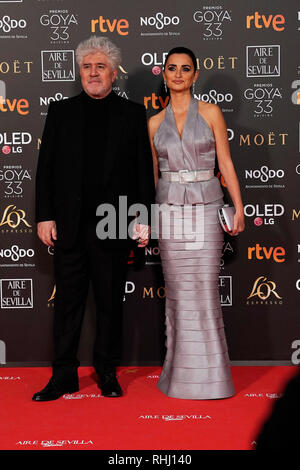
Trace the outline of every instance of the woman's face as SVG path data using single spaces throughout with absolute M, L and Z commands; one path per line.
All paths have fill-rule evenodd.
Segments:
M 182 53 L 174 53 L 168 58 L 163 74 L 164 79 L 168 87 L 172 91 L 182 91 L 189 90 L 192 85 L 196 80 L 198 76 L 198 71 L 195 71 L 192 59 L 189 55 Z

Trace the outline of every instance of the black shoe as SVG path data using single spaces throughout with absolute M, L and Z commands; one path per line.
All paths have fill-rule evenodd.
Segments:
M 122 390 L 118 382 L 116 375 L 117 374 L 113 371 L 114 372 L 109 372 L 102 374 L 99 375 L 99 388 L 101 389 L 102 395 L 102 396 L 109 397 L 119 397 L 123 395 Z
M 78 382 L 74 381 L 69 383 L 60 383 L 52 377 L 44 389 L 34 394 L 32 398 L 33 401 L 48 401 L 55 400 L 59 398 L 63 395 L 67 393 L 76 393 L 79 389 Z

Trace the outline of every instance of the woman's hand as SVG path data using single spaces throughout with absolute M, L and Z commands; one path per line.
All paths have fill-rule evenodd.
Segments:
M 243 210 L 238 210 L 240 211 L 236 211 L 234 217 L 234 226 L 232 232 L 231 230 L 231 235 L 233 236 L 237 235 L 243 231 L 245 227 L 244 214 Z
M 136 224 L 135 222 L 133 229 L 133 239 L 137 240 L 139 242 L 138 247 L 144 247 L 148 244 L 150 236 L 150 226 L 141 224 Z

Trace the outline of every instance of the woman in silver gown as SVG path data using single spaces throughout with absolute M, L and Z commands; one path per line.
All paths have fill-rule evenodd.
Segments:
M 156 202 L 159 206 L 159 244 L 166 290 L 166 320 L 167 352 L 158 386 L 163 393 L 170 397 L 188 399 L 218 399 L 232 396 L 235 392 L 231 374 L 218 287 L 220 263 L 223 241 L 223 231 L 220 225 L 217 212 L 223 203 L 223 194 L 219 180 L 214 175 L 215 158 L 217 153 L 219 169 L 224 179 L 236 211 L 232 236 L 244 231 L 244 214 L 239 185 L 230 154 L 226 126 L 221 112 L 217 105 L 196 100 L 191 95 L 192 86 L 198 77 L 196 58 L 191 50 L 184 48 L 175 48 L 170 51 L 166 59 L 163 75 L 170 94 L 168 107 L 149 119 L 149 132 L 154 160 L 154 169 L 156 184 Z

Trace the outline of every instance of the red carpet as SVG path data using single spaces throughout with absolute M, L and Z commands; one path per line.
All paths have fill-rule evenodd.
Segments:
M 155 387 L 161 369 L 157 367 L 121 368 L 118 372 L 119 380 L 124 391 L 124 397 L 114 399 L 102 397 L 95 381 L 95 375 L 92 368 L 86 367 L 80 368 L 80 391 L 72 395 L 66 395 L 56 401 L 45 403 L 32 402 L 31 398 L 33 394 L 45 386 L 51 374 L 51 368 L 0 368 L 0 398 L 1 402 L 0 423 L 0 450 L 76 449 L 89 450 L 107 449 L 112 450 L 161 450 L 165 449 L 210 450 L 250 450 L 255 448 L 255 440 L 262 424 L 270 412 L 275 400 L 284 390 L 286 384 L 295 374 L 296 368 L 287 366 L 273 367 L 233 366 L 232 372 L 237 394 L 227 400 L 194 401 L 167 398 Z

